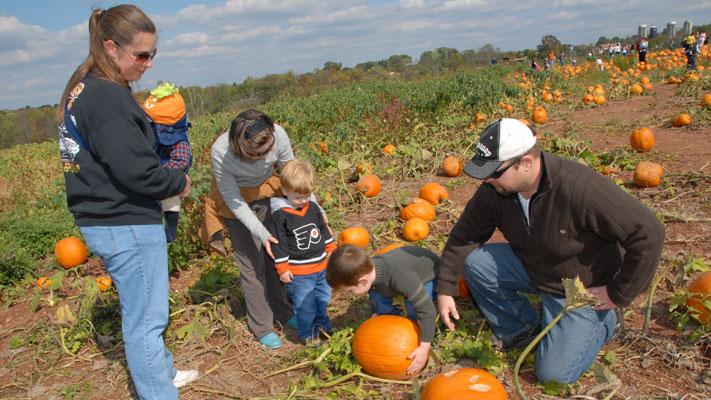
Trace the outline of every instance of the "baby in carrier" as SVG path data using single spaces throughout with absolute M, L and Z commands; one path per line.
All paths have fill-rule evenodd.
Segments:
M 172 83 L 163 83 L 153 90 L 142 106 L 145 111 L 152 120 L 152 125 L 158 142 L 157 151 L 161 165 L 167 168 L 175 168 L 180 169 L 187 174 L 192 162 L 192 156 L 190 144 L 188 137 L 188 129 L 191 125 L 187 120 L 187 115 L 185 103 L 177 88 Z M 160 201 L 165 217 L 165 226 L 167 241 L 172 243 L 177 235 L 177 230 L 181 201 L 177 195 Z

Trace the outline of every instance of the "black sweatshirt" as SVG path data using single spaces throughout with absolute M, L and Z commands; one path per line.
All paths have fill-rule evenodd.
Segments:
M 181 193 L 186 184 L 185 174 L 180 170 L 161 167 L 159 158 L 155 151 L 156 141 L 147 116 L 129 91 L 116 83 L 107 80 L 90 78 L 79 84 L 70 96 L 70 113 L 78 130 L 88 143 L 90 150 L 80 147 L 66 132 L 60 124 L 59 141 L 66 185 L 68 207 L 78 226 L 105 226 L 161 224 L 162 218 L 159 200 Z

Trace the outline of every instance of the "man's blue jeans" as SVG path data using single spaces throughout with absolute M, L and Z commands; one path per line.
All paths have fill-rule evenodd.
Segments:
M 80 231 L 94 254 L 101 258 L 118 292 L 122 319 L 122 330 L 127 363 L 137 392 L 141 399 L 178 399 L 178 391 L 172 382 L 177 372 L 173 366 L 173 354 L 166 349 L 162 335 L 169 321 L 169 284 L 166 236 L 163 225 L 131 225 L 127 226 L 102 226 L 80 227 Z
M 529 277 L 520 261 L 507 243 L 492 243 L 483 245 L 471 253 L 465 261 L 464 276 L 470 291 L 495 335 L 502 340 L 513 338 L 531 329 L 540 323 L 544 329 L 560 312 L 565 304 L 565 299 L 541 292 L 531 286 Z M 564 316 L 542 339 L 538 346 L 536 357 L 536 374 L 539 381 L 545 382 L 554 380 L 560 383 L 574 383 L 591 366 L 600 350 L 611 339 L 617 321 L 614 310 L 596 311 L 591 307 L 584 307 L 567 312 Z M 541 297 L 541 317 L 523 293 L 535 294 Z
M 393 304 L 393 298 L 385 296 L 372 289 L 369 292 L 369 301 L 374 310 L 377 315 L 401 315 L 401 311 Z M 406 309 L 408 314 L 408 318 L 416 322 L 417 321 L 416 312 L 410 301 L 406 299 Z M 429 294 L 430 298 L 434 299 L 434 287 L 436 279 L 434 279 L 424 284 L 425 291 Z
M 327 306 L 331 297 L 331 289 L 326 280 L 326 269 L 312 274 L 302 275 L 293 275 L 292 282 L 286 285 L 287 293 L 292 302 L 295 316 L 298 323 L 298 335 L 303 340 L 307 340 L 318 336 L 319 332 L 319 328 L 327 331 L 331 329 L 330 320 L 327 314 Z

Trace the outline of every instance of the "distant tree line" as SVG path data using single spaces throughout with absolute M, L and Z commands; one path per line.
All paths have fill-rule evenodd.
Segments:
M 557 55 L 564 51 L 567 56 L 575 55 L 583 58 L 599 44 L 619 42 L 625 44 L 636 43 L 638 36 L 634 35 L 623 38 L 617 37 L 608 38 L 601 36 L 595 44 L 577 45 L 564 44 L 553 35 L 544 35 L 536 49 L 505 51 L 487 44 L 476 50 L 471 49 L 460 52 L 454 48 L 442 47 L 423 52 L 415 64 L 409 55 L 393 55 L 386 59 L 361 63 L 352 68 L 343 68 L 341 63 L 329 61 L 321 68 L 309 73 L 298 74 L 291 71 L 281 74 L 270 74 L 260 78 L 247 77 L 242 83 L 222 84 L 203 88 L 196 86 L 180 87 L 180 93 L 184 97 L 191 119 L 218 112 L 237 111 L 252 107 L 258 107 L 279 97 L 288 96 L 296 97 L 307 96 L 342 87 L 367 79 L 391 79 L 416 80 L 442 75 L 461 70 L 472 70 L 491 64 L 492 59 L 503 62 L 510 58 L 521 58 L 544 57 L 552 51 Z M 19 144 L 43 142 L 57 137 L 54 105 L 35 108 L 26 107 L 18 110 L 0 110 L 0 148 L 8 148 Z M 657 38 L 649 40 L 652 49 L 668 48 L 673 41 L 679 46 L 682 39 L 681 33 L 668 39 L 665 29 Z M 142 100 L 148 96 L 148 91 L 136 93 L 137 99 Z M 696 26 L 695 31 L 709 31 L 710 25 Z

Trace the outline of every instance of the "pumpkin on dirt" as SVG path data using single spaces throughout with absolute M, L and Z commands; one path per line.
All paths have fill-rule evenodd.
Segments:
M 675 117 L 672 122 L 672 126 L 675 127 L 679 127 L 686 126 L 690 125 L 691 121 L 691 118 L 689 114 L 683 113 Z
M 630 137 L 630 144 L 632 148 L 641 151 L 646 151 L 650 150 L 653 146 L 655 142 L 653 132 L 648 128 L 644 127 L 633 131 Z
M 419 198 L 414 198 L 412 202 L 403 208 L 400 213 L 400 217 L 404 220 L 407 221 L 413 218 L 420 218 L 426 221 L 432 221 L 435 217 L 435 210 L 433 205 L 426 200 Z
M 693 318 L 702 324 L 708 324 L 711 311 L 710 305 L 711 303 L 711 270 L 702 274 L 689 284 L 688 291 L 690 295 L 685 304 Z
M 650 161 L 641 161 L 634 170 L 633 179 L 635 184 L 641 187 L 654 187 L 659 185 L 663 171 L 662 167 L 658 164 Z
M 448 199 L 449 195 L 446 189 L 437 183 L 435 182 L 429 182 L 422 187 L 419 192 L 418 197 L 426 200 L 433 205 L 438 205 L 442 199 Z
M 381 192 L 381 183 L 379 179 L 374 175 L 370 174 L 364 176 L 358 181 L 357 186 L 357 190 L 362 193 L 367 197 L 373 197 Z
M 58 241 L 55 247 L 55 256 L 58 263 L 65 268 L 69 269 L 81 264 L 87 259 L 87 250 L 83 243 L 75 237 L 71 236 Z
M 362 227 L 354 227 L 343 230 L 339 235 L 338 238 L 338 246 L 348 243 L 359 246 L 364 249 L 367 249 L 370 240 L 368 231 Z
M 595 95 L 593 99 L 593 103 L 594 103 L 597 105 L 603 105 L 606 103 L 606 99 L 605 96 L 601 95 Z
M 497 380 L 495 376 L 484 370 L 475 368 L 457 368 L 440 374 L 435 377 L 426 384 L 421 393 L 420 400 L 500 400 L 507 400 L 508 398 L 504 386 Z
M 112 282 L 111 278 L 103 276 L 100 276 L 95 278 L 98 287 L 100 291 L 105 291 L 112 286 Z
M 642 86 L 639 84 L 636 83 L 630 86 L 630 94 L 633 95 L 637 95 L 642 94 L 644 90 Z
M 384 254 L 396 248 L 405 246 L 404 245 L 404 244 L 399 243 L 395 243 L 387 246 L 375 253 L 375 255 L 379 255 Z
M 390 315 L 381 315 L 369 319 L 362 323 L 356 331 L 353 338 L 352 347 L 354 357 L 365 371 L 369 374 L 380 378 L 401 380 L 410 378 L 406 372 L 412 360 L 407 358 L 419 345 L 419 327 L 415 322 L 405 317 Z
M 582 100 L 584 104 L 587 104 L 593 101 L 594 97 L 592 94 L 586 94 L 582 99 Z
M 387 144 L 383 149 L 383 151 L 385 154 L 392 155 L 396 148 L 394 145 L 390 144 Z
M 49 287 L 51 284 L 51 279 L 45 276 L 38 278 L 36 282 L 38 287 L 41 289 L 43 289 Z
M 706 94 L 702 99 L 700 105 L 706 107 L 711 107 L 711 94 Z
M 442 166 L 442 172 L 446 175 L 450 177 L 455 177 L 459 175 L 462 171 L 463 167 L 462 162 L 458 157 L 454 156 L 449 156 L 444 159 Z
M 412 242 L 421 240 L 425 238 L 429 233 L 429 226 L 427 222 L 421 218 L 414 217 L 408 220 L 405 224 L 403 228 L 403 237 L 407 240 Z
M 544 124 L 547 120 L 547 113 L 545 108 L 540 106 L 535 108 L 532 114 L 531 119 L 534 123 L 540 124 Z

